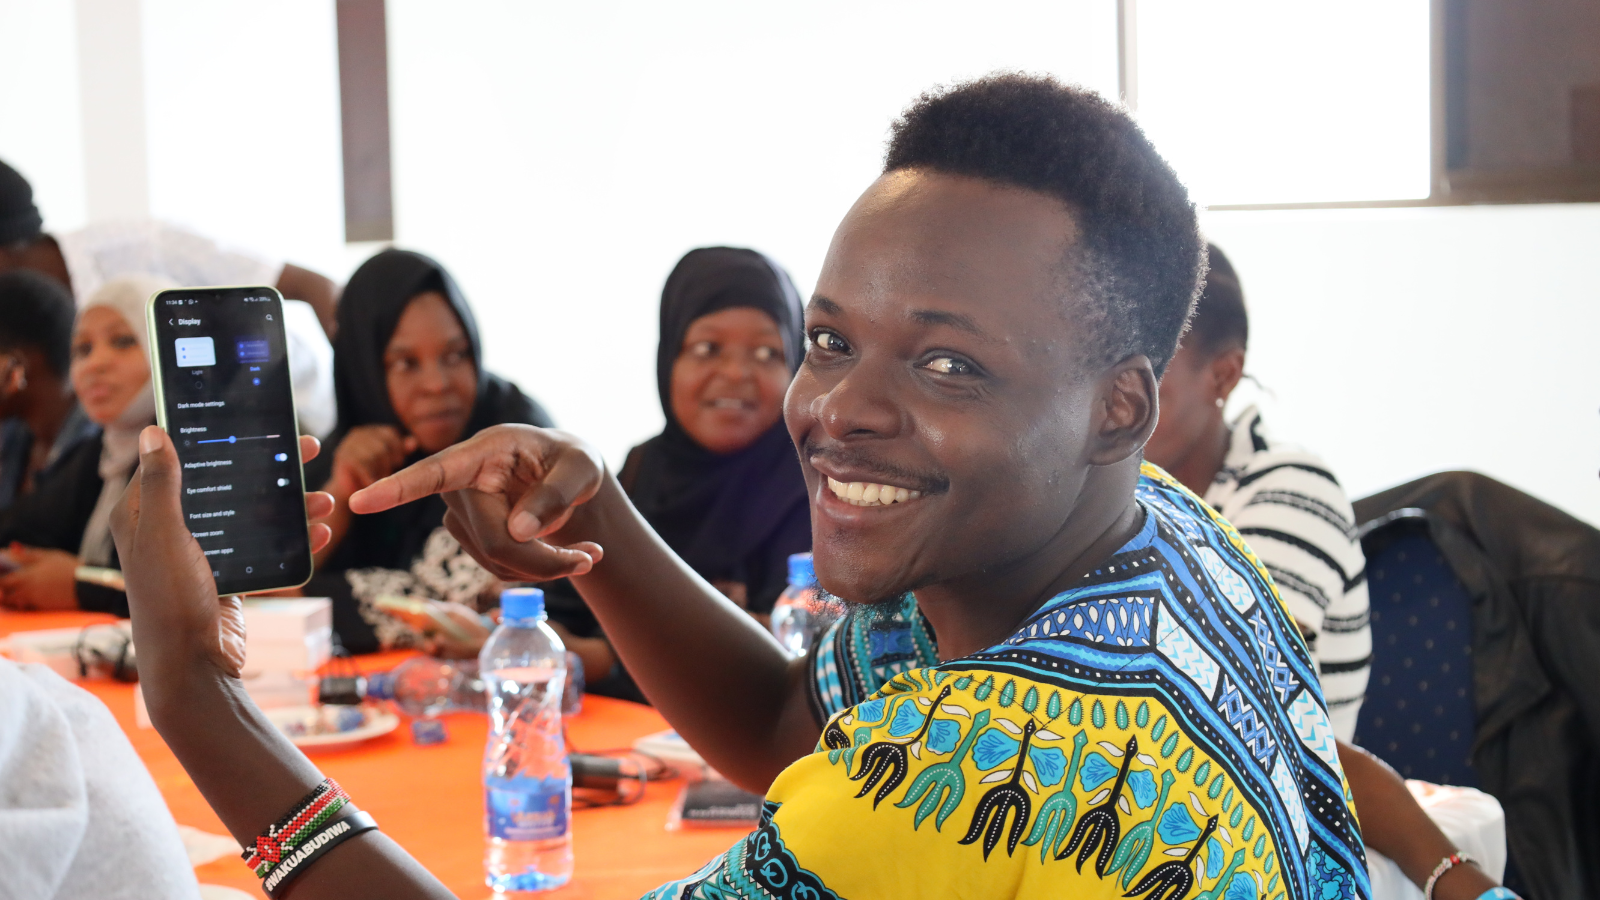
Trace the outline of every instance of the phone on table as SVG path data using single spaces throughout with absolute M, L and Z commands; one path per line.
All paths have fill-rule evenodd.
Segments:
M 219 594 L 240 594 L 296 587 L 308 582 L 312 570 L 296 412 L 293 397 L 281 295 L 269 286 L 179 288 L 153 294 L 147 306 L 158 422 L 172 437 L 182 469 L 182 507 L 186 522 L 209 560 Z
M 461 623 L 446 613 L 443 604 L 393 595 L 379 595 L 372 600 L 372 605 L 381 611 L 401 621 L 414 630 L 422 634 L 441 633 L 458 642 L 465 643 L 476 641 L 481 643 L 483 635 L 474 635 Z

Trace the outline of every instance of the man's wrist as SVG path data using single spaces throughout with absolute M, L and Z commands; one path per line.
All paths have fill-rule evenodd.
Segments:
M 606 547 L 608 539 L 614 534 L 614 530 L 629 512 L 630 501 L 607 466 L 602 475 L 601 486 L 590 500 L 573 508 L 572 514 L 558 532 L 547 537 L 551 542 L 562 545 L 588 541 Z
M 222 671 L 202 648 L 195 648 L 172 660 L 160 662 L 140 660 L 140 689 L 152 725 L 165 738 L 169 730 L 181 726 L 192 718 L 198 705 L 206 701 L 242 691 L 242 681 Z

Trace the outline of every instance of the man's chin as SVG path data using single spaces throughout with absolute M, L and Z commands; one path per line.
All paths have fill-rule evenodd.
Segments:
M 869 628 L 891 621 L 903 608 L 904 594 L 892 594 L 883 598 L 869 601 L 852 600 L 831 593 L 820 587 L 818 589 L 824 602 L 840 610 L 841 617 L 848 616 Z

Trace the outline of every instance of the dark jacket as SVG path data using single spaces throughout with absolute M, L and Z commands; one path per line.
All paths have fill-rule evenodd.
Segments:
M 34 490 L 16 500 L 0 517 L 0 547 L 15 541 L 35 547 L 78 553 L 87 523 L 98 501 L 103 483 L 98 470 L 102 447 L 100 434 L 96 434 L 91 438 L 82 440 L 36 476 Z
M 1419 508 L 1427 512 L 1431 537 L 1472 597 L 1476 737 L 1471 759 L 1484 789 L 1499 800 L 1505 810 L 1509 851 L 1531 900 L 1589 900 L 1600 895 L 1600 531 L 1549 505 L 1484 476 L 1468 472 L 1448 472 L 1427 477 L 1354 502 L 1358 520 L 1367 522 L 1398 509 Z
M 98 433 L 80 441 L 36 477 L 33 491 L 19 498 L 0 515 L 0 548 L 14 541 L 40 548 L 61 550 L 76 555 L 79 551 L 85 529 L 98 501 L 103 482 L 98 470 L 103 442 Z M 88 611 L 106 612 L 125 617 L 129 614 L 124 592 L 80 581 L 77 585 L 78 608 Z M 114 550 L 111 567 L 118 567 Z

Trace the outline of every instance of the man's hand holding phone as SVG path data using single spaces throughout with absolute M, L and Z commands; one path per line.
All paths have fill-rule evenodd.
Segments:
M 185 521 L 180 493 L 182 472 L 176 447 L 163 429 L 150 426 L 140 435 L 140 465 L 112 516 L 113 535 L 124 565 L 141 684 L 154 726 L 235 839 L 245 844 L 325 777 L 265 716 L 244 690 L 238 677 L 244 658 L 244 626 L 238 597 L 218 598 L 211 566 Z M 449 898 L 450 893 L 381 831 L 370 831 L 353 838 L 294 883 L 295 896 Z M 308 516 L 320 519 L 332 511 L 332 497 L 319 492 L 304 495 Z M 317 549 L 330 538 L 326 524 L 308 524 L 309 546 Z M 300 437 L 300 454 L 309 461 L 320 449 L 314 437 Z
M 185 522 L 180 497 L 182 479 L 178 456 L 170 438 L 159 426 L 149 426 L 140 434 L 140 464 L 112 515 L 112 531 L 122 563 L 146 699 L 153 706 L 173 696 L 169 691 L 187 679 L 189 666 L 200 661 L 226 677 L 238 678 L 245 656 L 242 608 L 238 596 L 218 597 L 210 563 Z M 307 514 L 316 521 L 332 511 L 332 498 L 324 492 L 306 494 Z M 325 523 L 308 523 L 311 547 L 318 548 L 327 542 L 330 533 Z M 301 436 L 300 451 L 307 461 L 317 456 L 320 446 L 314 437 Z

